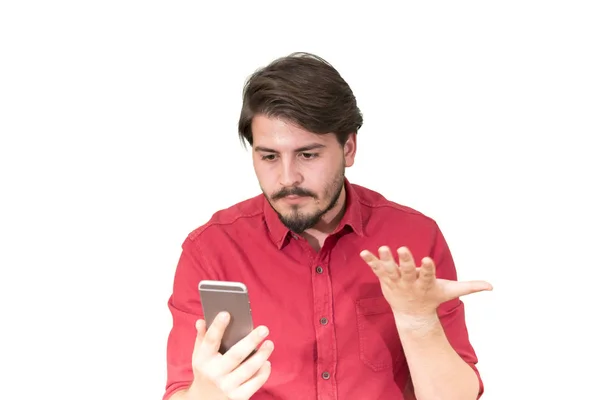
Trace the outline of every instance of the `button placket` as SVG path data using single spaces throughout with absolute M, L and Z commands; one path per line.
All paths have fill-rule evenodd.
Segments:
M 332 299 L 331 278 L 326 270 L 329 262 L 329 247 L 326 243 L 313 261 L 312 267 L 313 269 L 312 279 L 315 298 L 315 306 L 314 310 L 317 341 L 317 352 L 319 356 L 319 360 L 317 368 L 318 390 L 326 392 L 331 391 L 335 391 L 335 381 L 332 376 L 335 374 L 337 359 L 336 351 L 337 345 L 335 339 L 335 328 L 333 323 L 330 323 L 329 316 L 333 316 Z

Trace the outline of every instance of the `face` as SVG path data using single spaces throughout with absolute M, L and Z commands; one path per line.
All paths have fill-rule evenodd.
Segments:
M 297 234 L 315 226 L 321 221 L 336 215 L 344 194 L 344 169 L 353 165 L 356 147 L 356 134 L 351 135 L 345 145 L 341 146 L 334 134 L 316 135 L 278 118 L 270 118 L 260 115 L 254 118 L 252 123 L 253 141 L 253 166 L 263 193 L 286 227 Z

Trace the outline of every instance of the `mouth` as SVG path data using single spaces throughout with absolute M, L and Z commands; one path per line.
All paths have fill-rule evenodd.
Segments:
M 296 204 L 301 202 L 307 199 L 308 197 L 309 196 L 290 195 L 289 195 L 282 198 L 285 202 Z

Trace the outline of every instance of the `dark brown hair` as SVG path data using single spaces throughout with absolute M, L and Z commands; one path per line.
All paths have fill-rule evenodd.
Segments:
M 242 106 L 238 127 L 240 140 L 245 144 L 244 140 L 253 145 L 251 125 L 254 116 L 262 114 L 268 117 L 281 118 L 315 134 L 335 133 L 340 144 L 344 145 L 350 134 L 358 132 L 363 122 L 362 114 L 357 106 L 355 97 L 350 87 L 331 64 L 314 54 L 299 52 L 277 59 L 250 76 L 244 85 Z

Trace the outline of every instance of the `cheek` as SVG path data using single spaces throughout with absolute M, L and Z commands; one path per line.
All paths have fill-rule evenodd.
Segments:
M 277 180 L 277 175 L 275 170 L 269 166 L 262 163 L 254 163 L 254 171 L 257 179 L 262 188 L 268 191 L 273 189 L 274 184 L 276 184 Z
M 324 163 L 315 164 L 305 171 L 304 176 L 306 182 L 310 182 L 314 187 L 323 189 L 332 181 L 336 179 L 336 178 L 339 173 L 339 166 L 336 164 L 335 166 L 330 163 Z

